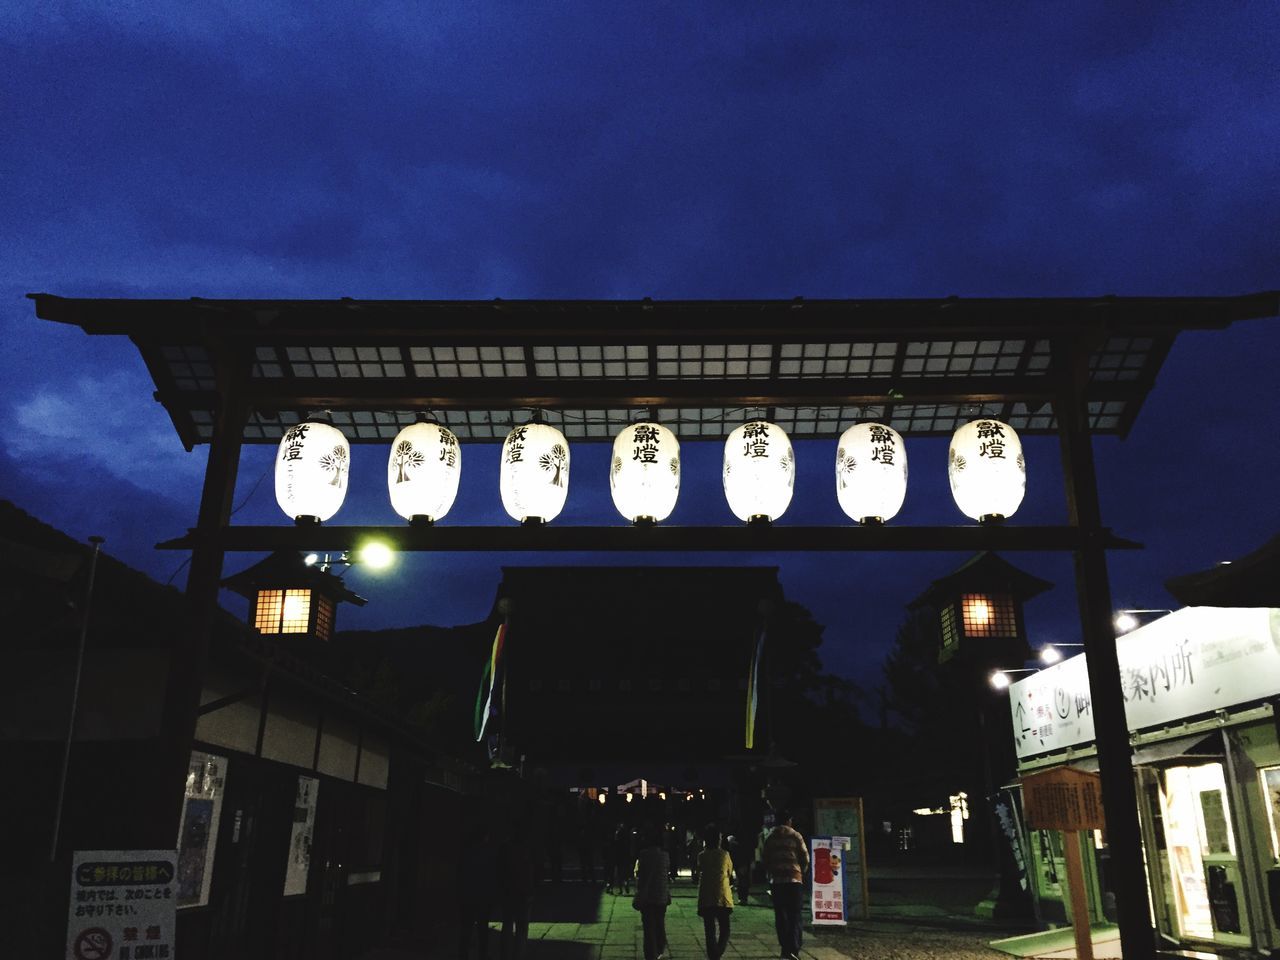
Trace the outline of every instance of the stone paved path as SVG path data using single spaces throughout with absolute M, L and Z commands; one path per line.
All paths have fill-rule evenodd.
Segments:
M 606 894 L 600 887 L 574 883 L 541 886 L 534 901 L 527 960 L 643 960 L 641 925 L 629 897 Z M 801 955 L 805 960 L 911 960 L 1008 960 L 1007 955 L 993 951 L 985 944 L 1003 934 L 947 918 L 879 918 L 851 924 L 847 930 L 824 928 L 815 934 L 806 919 L 805 940 Z M 733 912 L 727 957 L 771 960 L 779 955 L 772 910 L 767 895 L 755 893 L 749 905 L 738 905 Z M 674 960 L 697 960 L 705 957 L 702 922 L 696 913 L 696 890 L 687 880 L 676 884 L 667 917 L 669 956 Z M 423 954 L 389 950 L 372 952 L 365 960 L 406 960 L 424 958 Z M 430 960 L 457 958 L 450 944 L 439 944 L 424 956 Z M 497 924 L 490 936 L 489 958 L 497 958 Z

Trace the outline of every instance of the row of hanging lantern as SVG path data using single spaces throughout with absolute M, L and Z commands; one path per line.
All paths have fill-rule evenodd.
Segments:
M 1013 515 L 1025 493 L 1025 463 L 1019 438 L 1011 426 L 994 419 L 979 419 L 959 427 L 951 439 L 948 461 L 949 480 L 956 505 L 968 517 L 985 523 Z M 276 463 L 276 498 L 283 512 L 300 523 L 326 521 L 338 511 L 346 494 L 351 450 L 343 433 L 319 416 L 289 428 L 280 443 Z M 866 525 L 893 519 L 904 503 L 908 476 L 906 452 L 900 434 L 884 424 L 864 423 L 847 428 L 839 440 L 835 465 L 837 500 L 848 517 Z M 403 428 L 392 443 L 387 470 L 390 503 L 400 516 L 412 522 L 433 522 L 445 516 L 456 498 L 461 470 L 461 449 L 456 436 L 441 424 L 425 419 Z M 795 457 L 788 435 L 775 424 L 755 419 L 733 430 L 725 442 L 722 477 L 728 505 L 740 520 L 753 522 L 777 520 L 789 506 L 794 491 Z M 639 422 L 625 427 L 614 440 L 609 476 L 613 501 L 622 516 L 635 523 L 659 523 L 673 512 L 680 489 L 680 445 L 670 429 L 655 422 Z M 502 445 L 499 492 L 508 515 L 523 523 L 549 522 L 559 515 L 567 498 L 570 463 L 569 445 L 562 432 L 545 423 L 533 422 L 513 427 Z

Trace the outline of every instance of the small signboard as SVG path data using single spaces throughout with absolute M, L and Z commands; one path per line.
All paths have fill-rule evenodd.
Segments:
M 176 850 L 126 850 L 122 851 L 77 851 L 73 857 L 66 957 L 70 960 L 173 960 L 175 953 L 176 881 Z
M 842 861 L 842 872 L 847 876 L 844 897 L 846 919 L 867 919 L 868 913 L 864 818 L 861 797 L 840 797 L 836 798 L 818 798 L 814 800 L 814 836 L 845 837 L 848 843 Z
M 1024 815 L 1030 829 L 1055 829 L 1068 831 L 1101 829 L 1105 827 L 1099 776 L 1095 773 L 1062 767 L 1022 777 Z
M 816 837 L 811 838 L 811 871 L 812 875 L 811 910 L 814 925 L 847 925 L 846 908 L 847 889 L 845 864 L 850 844 L 850 837 Z

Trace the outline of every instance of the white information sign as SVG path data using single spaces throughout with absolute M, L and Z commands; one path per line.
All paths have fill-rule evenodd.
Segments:
M 66 957 L 70 960 L 174 960 L 177 858 L 176 850 L 125 850 L 121 851 L 77 851 L 73 857 Z
M 1116 639 L 1128 730 L 1134 732 L 1280 693 L 1280 609 L 1193 607 L 1178 611 Z M 1020 680 L 1010 686 L 1010 704 L 1017 757 L 1022 758 L 1091 742 L 1095 736 L 1085 655 L 1079 655 Z
M 305 894 L 311 862 L 311 849 L 318 797 L 319 779 L 300 775 L 298 781 L 284 885 L 284 896 Z
M 850 845 L 850 837 L 812 837 L 811 842 L 812 895 L 811 910 L 814 925 L 846 925 L 846 897 L 847 891 L 845 861 Z

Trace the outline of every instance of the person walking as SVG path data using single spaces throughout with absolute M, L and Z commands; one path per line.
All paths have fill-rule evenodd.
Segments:
M 732 861 L 729 853 L 720 847 L 721 834 L 718 827 L 713 824 L 707 826 L 703 832 L 705 847 L 697 859 L 699 884 L 697 912 L 704 922 L 705 941 L 708 960 L 717 960 L 724 955 L 728 945 L 730 930 L 730 916 L 733 909 L 732 880 Z
M 671 897 L 668 872 L 670 864 L 668 854 L 663 848 L 662 835 L 657 829 L 649 828 L 636 862 L 636 891 L 632 904 L 642 915 L 644 960 L 659 960 L 666 950 L 665 916 Z
M 801 834 L 794 829 L 791 814 L 786 811 L 779 811 L 777 824 L 764 843 L 764 859 L 771 886 L 776 930 L 782 957 L 788 960 L 798 960 L 802 942 L 802 910 L 804 886 L 804 874 L 809 866 L 809 856 L 806 842 Z

